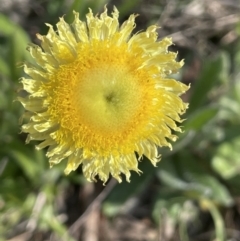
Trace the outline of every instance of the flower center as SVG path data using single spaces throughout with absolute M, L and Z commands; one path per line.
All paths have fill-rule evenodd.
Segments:
M 83 77 L 80 77 L 76 92 L 74 97 L 79 114 L 82 118 L 83 122 L 90 127 L 102 132 L 109 131 L 114 132 L 124 128 L 126 124 L 130 122 L 132 118 L 139 109 L 141 93 L 136 80 L 129 72 L 126 66 L 119 66 L 110 64 L 108 65 L 89 70 Z

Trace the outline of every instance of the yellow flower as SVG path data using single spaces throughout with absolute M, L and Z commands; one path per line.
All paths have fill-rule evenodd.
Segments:
M 132 15 L 120 27 L 118 21 L 119 13 L 117 9 L 113 10 L 112 17 L 108 16 L 106 7 L 104 12 L 98 18 L 89 10 L 86 23 L 79 20 L 79 14 L 75 12 L 75 20 L 71 25 L 67 24 L 62 17 L 58 23 L 56 32 L 50 24 L 47 36 L 37 35 L 41 42 L 41 47 L 34 45 L 29 46 L 30 53 L 36 62 L 36 66 L 24 65 L 24 71 L 31 78 L 22 78 L 23 89 L 27 92 L 26 96 L 18 98 L 30 116 L 29 123 L 22 125 L 22 131 L 28 133 L 27 142 L 31 140 L 38 140 L 43 141 L 37 146 L 37 150 L 48 146 L 47 156 L 51 167 L 64 159 L 68 160 L 65 172 L 67 174 L 76 169 L 81 163 L 84 176 L 90 181 L 94 180 L 97 175 L 105 183 L 108 179 L 110 174 L 121 183 L 121 173 L 126 174 L 126 180 L 130 181 L 130 171 L 133 170 L 139 173 L 138 161 L 144 154 L 154 165 L 160 160 L 157 147 L 166 146 L 172 147 L 168 140 L 176 141 L 176 136 L 172 134 L 172 130 L 181 131 L 175 122 L 181 122 L 180 115 L 186 111 L 187 104 L 183 102 L 179 96 L 187 90 L 188 86 L 168 77 L 169 74 L 176 73 L 183 63 L 175 60 L 177 54 L 168 51 L 168 47 L 173 43 L 169 37 L 157 42 L 157 26 L 153 25 L 148 27 L 146 31 L 131 35 L 135 25 L 136 15 Z M 134 154 L 138 152 L 138 159 Z

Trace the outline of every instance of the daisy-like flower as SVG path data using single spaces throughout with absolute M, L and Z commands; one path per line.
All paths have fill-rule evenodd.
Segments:
M 23 89 L 27 92 L 26 97 L 18 97 L 30 117 L 28 123 L 22 126 L 22 131 L 28 133 L 27 142 L 34 140 L 43 141 L 37 146 L 37 150 L 48 147 L 47 156 L 52 166 L 67 158 L 66 175 L 77 168 L 81 163 L 84 176 L 90 181 L 95 180 L 97 174 L 104 183 L 108 180 L 110 174 L 121 183 L 121 173 L 126 174 L 126 180 L 130 180 L 130 171 L 133 170 L 139 173 L 138 161 L 144 154 L 155 166 L 160 159 L 158 152 L 158 147 L 167 146 L 171 148 L 170 140 L 175 142 L 176 138 L 172 131 L 181 132 L 181 128 L 177 126 L 175 122 L 181 122 L 180 115 L 186 111 L 187 104 L 183 102 L 179 96 L 187 90 L 188 86 L 168 77 L 171 73 L 176 73 L 184 63 L 175 61 L 177 53 L 169 52 L 168 47 L 173 44 L 170 38 L 164 38 L 161 42 L 157 40 L 157 26 L 153 25 L 146 30 L 132 35 L 135 24 L 136 15 L 132 15 L 120 26 L 118 21 L 119 15 L 118 9 L 114 8 L 112 16 L 108 16 L 106 7 L 104 12 L 99 16 L 94 16 L 90 8 L 85 22 L 79 21 L 79 14 L 74 11 L 75 21 L 69 26 L 62 17 L 57 24 L 57 31 L 48 23 L 49 30 L 46 36 L 36 35 L 41 42 L 41 47 L 31 44 L 29 51 L 37 65 L 33 67 L 26 63 L 23 70 L 30 78 L 22 78 Z M 135 154 L 138 153 L 138 160 Z

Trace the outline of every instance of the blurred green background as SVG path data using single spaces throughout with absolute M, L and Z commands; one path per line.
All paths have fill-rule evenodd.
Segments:
M 161 240 L 160 241 L 240 240 L 240 40 L 240 0 L 133 0 L 129 1 L 119 0 L 76 0 L 72 1 L 64 0 L 0 0 L 0 241 L 72 241 L 76 240 L 91 241 L 145 241 Z M 131 13 L 139 13 L 136 31 L 143 30 L 152 23 L 160 25 L 159 38 L 172 37 L 175 44 L 171 49 L 179 52 L 179 59 L 185 58 L 185 64 L 180 73 L 173 77 L 187 84 L 191 83 L 191 90 L 182 98 L 191 104 L 185 116 L 186 120 L 183 124 L 185 131 L 173 146 L 173 151 L 163 148 L 159 150 L 163 158 L 155 169 L 147 159 L 140 162 L 140 168 L 144 173 L 140 176 L 132 172 L 131 183 L 116 184 L 113 180 L 105 187 L 99 182 L 95 184 L 86 182 L 80 169 L 66 177 L 63 173 L 65 162 L 50 170 L 44 151 L 36 151 L 33 144 L 25 145 L 26 134 L 20 133 L 19 119 L 23 112 L 21 105 L 15 101 L 19 86 L 19 78 L 25 75 L 21 66 L 24 61 L 32 62 L 26 47 L 31 42 L 39 44 L 35 33 L 47 34 L 47 28 L 44 23 L 56 24 L 59 18 L 64 15 L 67 22 L 71 23 L 73 19 L 72 9 L 80 12 L 80 18 L 84 20 L 89 7 L 96 13 L 101 12 L 106 3 L 110 13 L 114 4 L 120 10 L 120 22 L 126 20 Z

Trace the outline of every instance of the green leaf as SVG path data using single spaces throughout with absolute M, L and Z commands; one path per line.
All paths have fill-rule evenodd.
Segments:
M 1 64 L 2 61 L 0 61 L 0 66 L 2 65 L 2 69 L 4 70 L 4 73 L 13 80 L 18 80 L 20 71 L 21 71 L 18 66 L 24 60 L 30 60 L 30 56 L 28 54 L 26 50 L 27 45 L 30 41 L 29 37 L 28 36 L 24 30 L 20 26 L 15 23 L 11 21 L 5 16 L 2 14 L 0 14 L 0 26 L 1 32 L 7 39 L 6 49 L 7 47 L 8 49 L 6 59 L 5 61 L 8 66 L 9 64 L 9 70 L 6 70 L 6 65 L 4 68 L 4 64 Z
M 235 177 L 235 176 L 240 174 L 240 160 L 239 156 L 240 144 L 240 137 L 237 137 L 232 140 L 227 142 L 225 142 L 219 145 L 214 156 L 212 160 L 212 165 L 215 171 L 219 173 L 224 179 L 229 179 Z M 239 136 L 239 131 L 237 132 Z
M 220 100 L 221 107 L 222 107 L 219 114 L 220 119 L 227 120 L 233 123 L 235 123 L 239 122 L 240 118 L 240 113 L 239 115 L 240 107 L 239 103 L 232 99 L 225 96 Z
M 0 22 L 1 34 L 5 35 L 9 35 L 13 33 L 15 29 L 16 25 L 12 22 L 3 14 L 0 13 Z
M 118 8 L 118 9 L 120 13 L 120 14 L 124 15 L 128 13 L 138 4 L 139 4 L 140 0 L 134 0 L 130 1 L 123 1 L 121 5 Z
M 10 67 L 11 69 L 11 79 L 14 80 L 18 80 L 19 77 L 22 70 L 22 69 L 18 67 L 23 63 L 23 60 L 28 59 L 26 48 L 28 44 L 30 41 L 28 37 L 20 28 L 16 26 L 15 31 L 15 32 L 10 35 L 9 38 L 9 59 L 8 57 Z
M 0 73 L 1 75 L 9 77 L 10 75 L 10 71 L 11 73 L 10 67 L 7 63 L 5 59 L 6 58 L 4 58 L 0 56 Z
M 188 112 L 189 114 L 198 108 L 206 101 L 208 92 L 211 90 L 215 83 L 220 81 L 222 76 L 224 58 L 223 55 L 219 55 L 217 58 L 208 60 L 204 63 L 203 68 L 201 72 L 201 74 L 194 87 L 192 87 L 192 92 L 191 97 L 189 102 L 190 104 Z
M 37 172 L 37 168 L 38 168 L 33 159 L 33 158 L 30 157 L 23 152 L 18 151 L 16 150 L 12 150 L 10 153 L 15 159 L 22 168 L 27 176 L 32 180 L 34 180 L 38 171 Z
M 5 150 L 12 159 L 21 168 L 24 173 L 29 179 L 30 181 L 35 182 L 40 182 L 42 181 L 38 178 L 35 177 L 40 177 L 40 174 L 44 171 L 45 167 L 45 157 L 42 152 L 43 151 L 38 151 L 32 148 L 30 148 L 23 143 L 16 139 L 10 143 Z
M 198 131 L 199 130 L 211 120 L 214 118 L 218 111 L 219 110 L 215 107 L 206 107 L 196 111 L 191 115 L 187 118 L 187 120 L 184 125 L 184 128 L 187 132 L 187 130 L 194 130 Z
M 233 200 L 227 188 L 220 183 L 215 177 L 205 174 L 200 175 L 192 174 L 191 179 L 192 177 L 192 182 L 195 182 L 199 184 L 208 188 L 208 193 L 203 193 L 203 197 L 205 198 L 206 197 L 211 200 L 221 205 L 227 206 L 227 207 L 232 205 L 233 204 Z
M 172 162 L 172 164 L 168 164 L 163 166 L 157 171 L 157 176 L 163 184 L 167 187 L 172 190 L 181 191 L 184 196 L 197 200 L 206 199 L 212 200 L 222 205 L 227 206 L 231 205 L 233 202 L 232 198 L 226 187 L 221 184 L 215 177 L 208 174 L 206 172 L 202 167 L 193 162 L 190 155 L 181 156 L 181 159 L 177 162 Z

